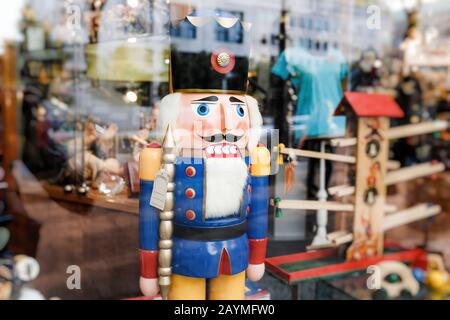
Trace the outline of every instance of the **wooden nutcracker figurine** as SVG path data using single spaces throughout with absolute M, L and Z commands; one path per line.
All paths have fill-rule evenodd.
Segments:
M 258 133 L 263 121 L 256 100 L 246 95 L 249 50 L 246 46 L 249 26 L 237 17 L 202 14 L 197 10 L 196 16 L 192 14 L 172 22 L 172 28 L 189 28 L 196 31 L 198 48 L 193 51 L 194 44 L 186 40 L 177 42 L 172 38 L 171 63 L 171 83 L 172 93 L 162 100 L 158 125 L 160 132 L 166 132 L 163 145 L 151 144 L 140 155 L 140 247 L 139 252 L 141 268 L 140 288 L 147 297 L 157 294 L 160 288 L 164 299 L 167 293 L 169 299 L 244 299 L 246 275 L 251 281 L 258 281 L 264 275 L 268 222 L 268 178 L 270 171 L 270 152 L 259 143 Z M 207 43 L 219 29 L 226 32 L 239 30 L 243 32 L 244 41 L 237 51 Z M 163 200 L 158 208 L 158 198 Z

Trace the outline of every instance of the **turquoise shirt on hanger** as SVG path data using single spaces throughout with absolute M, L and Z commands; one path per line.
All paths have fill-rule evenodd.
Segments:
M 333 113 L 343 97 L 342 81 L 347 77 L 348 71 L 348 65 L 342 53 L 336 49 L 330 49 L 326 52 L 322 53 L 313 54 L 302 48 L 288 48 L 282 54 L 272 69 L 272 73 L 285 80 L 291 77 L 293 85 L 298 93 L 298 102 L 296 115 L 301 116 L 308 116 L 306 123 L 306 133 L 296 131 L 296 139 L 305 134 L 310 137 L 335 135 L 337 125 L 333 119 Z M 298 121 L 294 121 L 294 125 L 300 124 Z

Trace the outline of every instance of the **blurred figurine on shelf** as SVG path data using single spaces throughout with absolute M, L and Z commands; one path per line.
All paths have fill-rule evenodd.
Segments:
M 360 60 L 357 64 L 353 69 L 351 73 L 351 89 L 354 91 L 365 91 L 369 88 L 373 88 L 380 85 L 380 81 L 379 70 L 382 65 L 382 61 L 378 58 L 375 50 L 367 50 L 364 51 Z
M 90 30 L 89 38 L 91 43 L 96 43 L 98 40 L 98 33 L 100 24 L 101 12 L 104 6 L 106 1 L 104 0 L 88 0 L 88 4 L 90 5 L 90 10 L 88 14 L 87 15 L 87 19 L 90 25 L 89 31 Z
M 191 299 L 195 300 L 244 299 L 246 274 L 251 281 L 258 281 L 264 275 L 268 222 L 268 177 L 270 173 L 270 151 L 258 143 L 262 119 L 256 100 L 246 94 L 249 59 L 249 50 L 236 52 L 229 48 L 218 48 L 212 43 L 207 43 L 207 37 L 200 53 L 193 53 L 174 39 L 171 55 L 171 81 L 172 93 L 161 101 L 158 125 L 162 136 L 166 132 L 162 146 L 152 142 L 140 155 L 140 247 L 139 252 L 141 269 L 140 288 L 146 296 L 156 295 L 160 290 L 163 299 Z M 199 35 L 208 35 L 218 29 L 224 32 L 240 31 L 247 36 L 251 26 L 237 17 L 216 12 L 184 11 L 179 6 L 178 17 L 171 16 L 172 33 L 179 28 L 197 29 Z
M 93 133 L 90 135 L 93 139 L 93 141 L 88 141 L 88 147 L 92 150 L 93 154 L 100 158 L 105 159 L 110 158 L 114 156 L 114 142 L 118 132 L 119 128 L 115 123 L 110 124 L 107 128 L 104 128 L 91 122 L 87 122 L 90 127 L 90 131 Z
M 133 159 L 137 162 L 139 162 L 139 158 L 140 154 L 142 151 L 149 143 L 147 140 L 149 136 L 149 131 L 147 128 L 143 128 L 139 130 L 137 134 L 132 136 L 131 139 L 134 143 L 133 149 L 132 154 L 133 152 Z
M 439 89 L 439 97 L 436 106 L 437 111 L 436 109 L 438 115 L 441 114 L 446 114 L 450 113 L 450 92 L 448 91 L 443 87 L 442 87 L 440 88 Z
M 422 118 L 423 106 L 423 94 L 421 86 L 416 72 L 411 72 L 410 74 L 402 78 L 399 83 L 397 89 L 397 102 L 405 113 L 405 117 L 402 124 L 414 123 L 418 123 Z
M 129 138 L 133 144 L 132 151 L 132 160 L 128 161 L 124 166 L 124 173 L 127 186 L 128 196 L 130 198 L 139 196 L 140 187 L 139 178 L 139 158 L 142 151 L 146 148 L 157 129 L 157 120 L 159 116 L 159 112 L 160 100 L 157 100 L 153 105 L 150 112 L 140 112 L 140 128 L 138 132 L 129 137 Z
M 396 119 L 392 122 L 392 126 L 411 124 L 416 124 L 422 121 L 423 107 L 423 99 L 421 86 L 416 73 L 412 72 L 410 74 L 402 78 L 396 89 L 396 101 L 405 113 L 405 117 L 401 119 Z M 402 166 L 414 164 L 419 162 L 418 147 L 420 141 L 416 136 L 408 139 L 401 139 L 393 144 L 392 148 L 394 155 L 394 160 L 397 160 L 401 162 Z
M 105 175 L 112 175 L 119 177 L 123 177 L 123 167 L 118 160 L 113 157 L 113 140 L 117 133 L 118 129 L 117 125 L 112 124 L 106 129 L 89 120 L 84 126 L 84 138 L 76 138 L 68 141 L 66 145 L 68 154 L 68 159 L 67 164 L 63 173 L 59 180 L 66 184 L 66 192 L 72 192 L 73 188 L 69 187 L 72 183 L 83 182 L 78 187 L 87 189 L 84 191 L 79 189 L 79 193 L 85 193 L 88 191 L 87 186 L 87 181 L 92 182 L 93 187 L 97 188 L 100 184 L 99 179 L 102 181 Z
M 431 253 L 426 255 L 421 264 L 416 262 L 414 271 L 416 275 L 420 275 L 418 280 L 419 280 L 429 287 L 431 291 L 430 298 L 433 300 L 439 300 L 448 299 L 450 296 L 450 277 L 445 267 L 445 263 L 441 254 Z
M 133 159 L 127 162 L 124 166 L 124 170 L 125 180 L 127 185 L 128 197 L 138 197 L 140 189 L 139 178 L 139 158 L 141 153 L 148 145 L 149 129 L 143 127 L 134 135 L 129 138 L 133 143 L 132 155 Z

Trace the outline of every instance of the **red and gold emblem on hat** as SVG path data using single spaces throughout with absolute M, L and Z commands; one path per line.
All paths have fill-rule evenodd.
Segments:
M 233 70 L 233 69 L 235 65 L 235 56 L 232 51 L 228 50 L 230 49 L 221 48 L 214 51 L 211 56 L 211 64 L 214 70 L 222 74 L 226 74 Z

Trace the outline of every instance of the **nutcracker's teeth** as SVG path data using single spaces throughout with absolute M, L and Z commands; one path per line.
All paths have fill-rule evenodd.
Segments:
M 237 147 L 238 146 L 227 144 L 224 144 L 220 145 L 213 145 L 206 148 L 205 151 L 207 157 L 230 158 L 235 158 L 239 156 L 239 151 Z
M 214 147 L 210 146 L 206 149 L 206 152 L 211 155 L 214 154 Z

